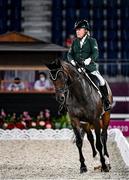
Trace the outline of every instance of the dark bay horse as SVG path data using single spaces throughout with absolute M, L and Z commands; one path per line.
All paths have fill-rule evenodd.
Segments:
M 55 86 L 56 92 L 56 96 L 67 108 L 67 110 L 71 120 L 71 124 L 76 138 L 76 144 L 78 148 L 79 152 L 80 164 L 80 172 L 82 173 L 87 171 L 87 168 L 85 164 L 85 160 L 82 151 L 83 139 L 85 132 L 87 133 L 87 137 L 90 143 L 92 148 L 93 156 L 94 158 L 97 154 L 97 150 L 98 150 L 100 157 L 101 167 L 101 171 L 108 172 L 110 168 L 109 167 L 105 161 L 105 159 L 109 158 L 109 155 L 107 149 L 107 130 L 109 125 L 110 117 L 110 112 L 105 112 L 104 113 L 102 100 L 100 95 L 96 89 L 92 84 L 87 77 L 77 71 L 77 69 L 70 64 L 64 61 L 56 60 L 46 66 L 50 69 L 50 77 L 52 80 Z M 94 145 L 94 140 L 91 129 L 93 128 L 94 129 L 96 138 L 96 149 Z M 111 102 L 112 104 L 112 93 L 107 83 L 110 103 Z

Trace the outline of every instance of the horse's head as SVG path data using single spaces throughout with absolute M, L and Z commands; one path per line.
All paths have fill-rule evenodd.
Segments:
M 65 92 L 67 89 L 67 77 L 64 71 L 61 60 L 59 59 L 57 59 L 51 62 L 51 63 L 46 65 L 49 69 L 50 79 L 52 80 L 56 90 L 56 95 L 57 101 L 61 102 L 64 101 L 65 96 Z
M 50 71 L 54 72 L 55 70 L 55 72 L 59 69 L 61 68 L 61 60 L 60 59 L 56 59 L 54 60 L 50 63 L 45 65 L 49 68 Z
M 80 74 L 76 69 L 76 68 L 71 65 L 72 64 L 65 62 L 67 61 L 63 61 L 59 59 L 57 59 L 55 60 L 46 66 L 49 68 L 50 72 L 49 71 L 50 77 L 51 81 L 52 80 L 55 87 L 56 93 L 56 97 L 59 102 L 63 102 L 65 100 L 65 96 L 66 94 L 69 90 L 71 88 L 76 89 L 74 88 L 79 87 L 79 85 L 75 85 L 76 83 L 81 80 Z M 72 85 L 74 84 L 75 86 L 73 87 Z

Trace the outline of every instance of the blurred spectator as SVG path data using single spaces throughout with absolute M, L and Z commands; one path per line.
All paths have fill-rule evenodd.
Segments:
M 7 90 L 12 91 L 18 91 L 26 89 L 25 88 L 25 86 L 23 82 L 20 81 L 22 80 L 18 77 L 16 77 L 12 83 L 11 82 L 7 88 Z
M 68 35 L 70 36 L 65 40 L 65 46 L 69 48 L 69 46 L 70 48 L 75 37 L 73 34 Z
M 39 79 L 35 81 L 37 82 L 34 83 L 34 89 L 37 90 L 41 91 L 44 90 L 49 90 L 53 89 L 53 84 L 49 81 L 51 80 L 47 79 L 47 77 L 46 73 L 42 72 L 40 72 L 39 75 Z
M 35 71 L 29 71 L 31 70 L 27 71 L 29 70 L 6 70 L 8 71 L 4 71 L 3 75 L 4 73 L 3 78 L 4 80 L 8 80 L 9 81 L 14 79 L 14 77 L 18 77 L 22 79 L 24 81 L 29 82 L 33 82 L 35 78 Z

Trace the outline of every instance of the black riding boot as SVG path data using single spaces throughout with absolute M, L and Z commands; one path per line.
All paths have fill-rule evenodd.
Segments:
M 104 105 L 104 109 L 105 111 L 109 111 L 111 108 L 110 101 L 108 99 L 108 93 L 106 85 L 102 86 L 100 86 L 100 90 L 102 94 L 102 97 Z

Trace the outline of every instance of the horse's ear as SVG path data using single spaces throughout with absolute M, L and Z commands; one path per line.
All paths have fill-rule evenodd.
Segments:
M 61 66 L 61 60 L 58 58 L 54 60 L 50 63 L 45 65 L 51 70 L 56 69 L 59 69 Z

